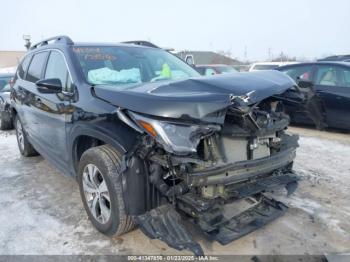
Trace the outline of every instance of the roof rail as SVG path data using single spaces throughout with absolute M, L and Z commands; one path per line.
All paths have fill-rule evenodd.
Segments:
M 61 43 L 69 45 L 74 44 L 74 43 L 68 36 L 62 35 L 61 36 L 57 36 L 45 39 L 33 45 L 30 49 L 31 50 L 32 50 L 41 46 L 48 45 L 50 41 L 60 42 Z
M 125 41 L 120 43 L 124 43 L 131 44 L 144 46 L 156 48 L 161 48 L 148 41 L 138 40 L 135 41 Z

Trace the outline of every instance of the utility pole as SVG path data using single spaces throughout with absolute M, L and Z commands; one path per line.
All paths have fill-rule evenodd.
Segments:
M 245 44 L 244 51 L 244 55 L 245 61 L 249 60 L 247 58 L 247 47 Z

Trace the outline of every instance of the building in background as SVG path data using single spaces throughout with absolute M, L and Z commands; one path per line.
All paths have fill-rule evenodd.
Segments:
M 241 62 L 232 58 L 223 55 L 210 51 L 181 51 L 175 54 L 182 59 L 190 64 L 200 65 L 207 64 L 218 64 L 233 65 L 237 65 L 241 64 Z
M 0 69 L 2 68 L 17 67 L 18 64 L 20 60 L 25 53 L 25 51 L 0 51 Z

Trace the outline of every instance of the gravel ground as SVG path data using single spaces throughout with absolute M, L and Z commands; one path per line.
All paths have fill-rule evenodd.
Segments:
M 180 252 L 175 250 L 158 240 L 151 240 L 142 234 L 141 230 L 135 230 L 120 237 L 106 237 L 95 230 L 88 220 L 79 196 L 78 186 L 75 180 L 62 174 L 41 157 L 26 158 L 20 157 L 14 132 L 0 132 L 0 168 L 2 172 L 0 176 L 0 255 L 19 254 L 97 254 L 101 255 L 114 254 L 191 254 L 187 252 Z M 350 251 L 350 160 L 350 134 L 323 132 L 302 128 L 290 128 L 291 132 L 299 133 L 301 137 L 295 167 L 302 179 L 296 192 L 289 198 L 285 197 L 285 192 L 277 192 L 275 196 L 290 206 L 286 214 L 264 227 L 225 246 L 205 240 L 199 235 L 194 236 L 202 245 L 206 254 L 242 254 L 253 255 L 295 254 L 302 255 L 307 254 L 342 253 Z

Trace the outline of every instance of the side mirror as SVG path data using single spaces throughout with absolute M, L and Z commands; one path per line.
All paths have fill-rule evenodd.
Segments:
M 62 92 L 62 84 L 60 79 L 56 78 L 52 78 L 48 79 L 39 80 L 36 82 L 37 88 L 37 90 L 41 93 L 51 94 L 60 93 Z
M 298 79 L 297 82 L 298 86 L 301 88 L 313 88 L 313 82 L 309 80 Z

